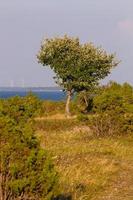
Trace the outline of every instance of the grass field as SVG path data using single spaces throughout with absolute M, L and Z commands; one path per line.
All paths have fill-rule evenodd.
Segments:
M 36 133 L 40 139 L 42 147 L 48 150 L 52 156 L 53 161 L 58 172 L 60 176 L 60 181 L 59 183 L 62 196 L 61 200 L 62 199 L 77 200 L 132 200 L 133 198 L 133 135 L 129 135 L 125 136 L 100 138 L 94 137 L 88 125 L 80 122 L 75 118 L 67 119 L 58 116 L 57 119 L 55 115 L 55 117 L 37 119 L 35 123 Z

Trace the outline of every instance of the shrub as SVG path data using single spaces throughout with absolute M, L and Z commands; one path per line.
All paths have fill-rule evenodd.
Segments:
M 88 116 L 84 114 L 79 114 L 77 117 L 78 121 L 83 122 L 88 122 Z
M 79 111 L 83 113 L 91 112 L 93 107 L 93 100 L 94 96 L 96 93 L 96 88 L 92 91 L 93 90 L 85 91 L 84 91 L 77 93 L 74 100 L 76 105 L 77 105 Z
M 133 87 L 126 83 L 122 85 L 118 84 L 114 82 L 110 82 L 106 87 L 104 87 L 100 90 L 100 94 L 95 96 L 93 99 L 93 112 L 96 114 L 91 118 L 90 119 L 90 126 L 92 127 L 93 131 L 96 135 L 102 135 L 100 136 L 107 135 L 120 134 L 127 133 L 131 133 L 133 130 Z
M 27 120 L 33 117 L 37 114 L 38 114 L 41 108 L 41 101 L 35 96 L 30 93 L 30 94 L 25 97 L 18 97 L 18 96 L 7 99 L 1 100 L 0 105 L 0 116 L 9 116 L 9 117 L 14 119 L 18 124 L 19 122 L 20 121 L 27 122 Z
M 15 119 L 10 119 L 7 115 L 6 117 L 0 117 L 0 137 L 1 141 L 0 150 L 0 172 L 1 180 L 0 178 L 1 190 L 1 200 L 18 200 L 16 199 L 31 200 L 29 199 L 35 200 L 50 199 L 55 196 L 57 189 L 57 184 L 58 176 L 56 172 L 49 156 L 46 151 L 41 149 L 38 141 L 34 134 L 30 124 L 23 125 L 23 128 L 16 124 Z
M 133 114 L 127 115 L 119 114 L 121 113 L 112 110 L 112 111 L 105 112 L 96 114 L 90 117 L 89 120 L 89 124 L 91 128 L 93 131 L 94 135 L 99 136 L 108 136 L 119 135 L 127 133 L 132 133 L 133 131 Z
M 133 113 L 133 87 L 130 85 L 126 83 L 125 83 L 122 85 L 119 84 L 114 82 L 112 82 L 110 83 L 100 91 L 100 94 L 95 96 L 93 100 L 93 111 L 96 112 L 103 112 L 109 110 L 114 110 L 114 109 L 124 113 L 129 112 Z
M 133 133 L 133 113 L 126 113 L 123 117 L 123 132 Z

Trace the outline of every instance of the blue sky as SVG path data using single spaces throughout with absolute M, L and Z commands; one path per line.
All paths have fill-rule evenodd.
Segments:
M 0 0 L 0 86 L 8 86 L 12 85 L 17 86 L 54 86 L 53 73 L 49 68 L 45 68 L 37 63 L 36 55 L 40 47 L 43 37 L 48 37 L 61 36 L 65 34 L 72 36 L 78 36 L 82 42 L 92 42 L 98 46 L 100 45 L 109 52 L 116 52 L 117 56 L 121 61 L 120 65 L 112 71 L 111 75 L 104 81 L 104 83 L 110 80 L 114 80 L 120 82 L 128 82 L 133 84 L 133 9 L 133 0 Z

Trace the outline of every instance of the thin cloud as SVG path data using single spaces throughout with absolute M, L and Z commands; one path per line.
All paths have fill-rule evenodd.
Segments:
M 121 21 L 118 23 L 118 27 L 119 31 L 120 31 L 128 35 L 133 36 L 133 20 L 129 19 Z

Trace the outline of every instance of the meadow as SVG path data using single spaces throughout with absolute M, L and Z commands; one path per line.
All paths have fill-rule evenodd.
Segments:
M 132 184 L 133 182 L 133 137 L 132 135 L 116 137 L 99 138 L 93 137 L 90 131 L 86 125 L 79 124 L 75 119 L 68 120 L 60 119 L 44 119 L 41 121 L 37 120 L 36 124 L 37 128 L 36 133 L 39 138 L 40 138 L 42 147 L 47 149 L 51 154 L 56 168 L 60 175 L 60 185 L 62 193 L 66 196 L 72 196 L 67 199 L 82 199 L 87 200 L 96 199 L 118 199 L 129 200 L 133 198 Z
M 37 119 L 35 123 L 37 137 L 40 139 L 42 148 L 46 148 L 51 154 L 54 163 L 56 168 L 60 175 L 59 183 L 62 193 L 61 199 L 86 200 L 128 200 L 132 200 L 133 196 L 133 191 L 132 187 L 133 179 L 133 135 L 131 134 L 118 136 L 98 137 L 94 136 L 91 130 L 88 126 L 88 122 L 81 122 L 77 119 L 73 118 L 67 120 L 62 114 L 58 114 L 49 117 Z
M 133 133 L 133 88 L 128 84 L 120 85 L 116 83 L 112 83 L 105 87 L 96 90 L 95 94 L 88 98 L 88 106 L 87 108 L 82 95 L 74 99 L 71 104 L 71 115 L 67 119 L 64 113 L 65 102 L 42 101 L 31 94 L 22 98 L 18 97 L 14 97 L 4 100 L 0 100 L 0 125 L 1 147 L 1 192 L 2 200 L 30 200 L 28 199 L 37 200 L 133 200 Z

